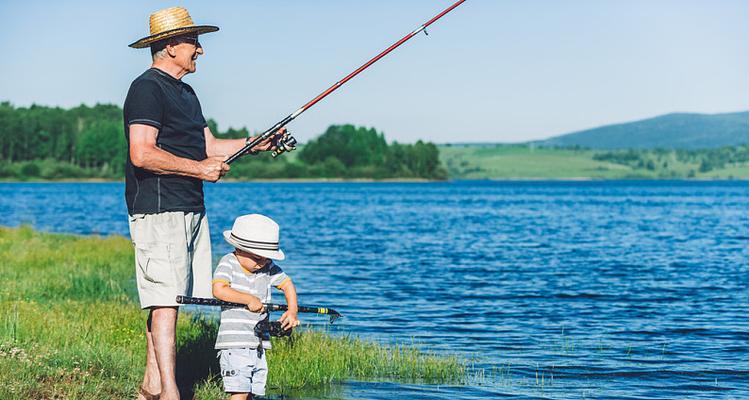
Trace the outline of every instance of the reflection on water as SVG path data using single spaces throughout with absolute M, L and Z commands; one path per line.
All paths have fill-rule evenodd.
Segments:
M 289 258 L 282 265 L 296 281 L 302 303 L 331 305 L 347 316 L 332 327 L 334 332 L 354 333 L 384 342 L 413 342 L 438 352 L 456 353 L 472 360 L 474 366 L 469 387 L 353 382 L 316 392 L 292 393 L 287 398 L 393 398 L 476 399 L 506 395 L 557 398 L 749 398 L 749 308 L 747 245 L 749 237 L 749 184 L 741 182 L 625 182 L 473 182 L 404 184 L 390 183 L 335 183 L 313 184 L 263 183 L 224 183 L 206 186 L 207 204 L 216 258 L 230 249 L 220 236 L 238 214 L 257 212 L 272 216 L 282 226 L 282 245 Z M 127 234 L 122 183 L 100 184 L 0 184 L 0 213 L 3 226 L 28 222 L 41 229 L 76 233 Z M 326 319 L 306 316 L 306 320 L 322 325 Z

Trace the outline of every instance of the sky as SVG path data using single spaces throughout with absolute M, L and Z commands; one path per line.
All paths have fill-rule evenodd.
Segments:
M 741 0 L 524 0 L 469 0 L 429 27 L 429 37 L 420 33 L 294 120 L 288 128 L 303 142 L 322 133 L 328 125 L 346 123 L 375 128 L 389 140 L 409 143 L 421 139 L 437 142 L 517 142 L 535 140 L 607 124 L 631 121 L 672 112 L 722 113 L 749 110 L 749 1 Z M 149 13 L 175 5 L 186 7 L 197 24 L 219 25 L 220 31 L 200 37 L 206 54 L 199 59 L 197 72 L 183 78 L 197 91 L 205 116 L 217 120 L 220 129 L 246 127 L 252 131 L 265 130 L 451 4 L 453 0 L 303 1 L 77 1 L 0 0 L 0 99 L 21 107 L 35 104 L 66 107 L 107 102 L 122 105 L 131 81 L 151 65 L 149 51 L 127 48 L 128 44 L 147 35 Z

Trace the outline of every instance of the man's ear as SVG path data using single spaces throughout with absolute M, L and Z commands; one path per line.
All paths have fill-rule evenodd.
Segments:
M 176 50 L 175 46 L 171 45 L 172 44 L 167 44 L 165 48 L 167 50 L 167 54 L 171 57 L 176 57 Z

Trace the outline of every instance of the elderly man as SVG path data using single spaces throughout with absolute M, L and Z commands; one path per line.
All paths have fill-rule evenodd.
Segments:
M 185 8 L 173 7 L 153 13 L 150 17 L 150 35 L 130 45 L 133 49 L 150 47 L 153 61 L 150 68 L 132 82 L 124 106 L 125 133 L 129 144 L 129 155 L 126 166 L 126 197 L 131 235 L 135 250 L 136 277 L 141 308 L 149 310 L 146 331 L 147 348 L 146 369 L 139 393 L 139 399 L 180 399 L 175 377 L 176 359 L 175 339 L 178 305 L 175 301 L 177 295 L 211 297 L 211 251 L 209 229 L 204 207 L 203 181 L 215 182 L 230 170 L 225 161 L 230 154 L 240 150 L 250 139 L 217 140 L 207 125 L 195 92 L 181 78 L 196 71 L 196 59 L 205 52 L 198 40 L 198 35 L 219 30 L 216 26 L 195 25 Z M 251 150 L 270 150 L 274 137 Z

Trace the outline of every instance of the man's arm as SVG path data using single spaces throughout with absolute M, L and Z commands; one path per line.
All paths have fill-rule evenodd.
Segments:
M 202 162 L 176 156 L 159 148 L 156 143 L 158 132 L 157 128 L 143 124 L 131 124 L 129 128 L 130 142 L 130 158 L 134 166 L 145 169 L 157 174 L 177 174 L 215 182 L 229 170 L 229 166 L 222 161 L 226 158 L 210 156 Z
M 216 139 L 209 127 L 204 127 L 204 133 L 206 144 L 206 150 L 208 157 L 217 156 L 223 156 L 225 158 L 235 153 L 245 146 L 246 139 L 242 138 L 238 139 Z
M 254 140 L 256 137 L 250 136 L 248 140 L 243 138 L 237 139 L 217 139 L 213 134 L 209 127 L 205 127 L 204 132 L 206 143 L 206 152 L 209 157 L 216 156 L 223 156 L 225 160 L 228 156 L 232 155 L 241 149 L 250 141 Z M 256 151 L 264 151 L 273 150 L 273 140 L 286 132 L 286 128 L 281 128 L 275 135 L 260 143 L 252 149 Z

